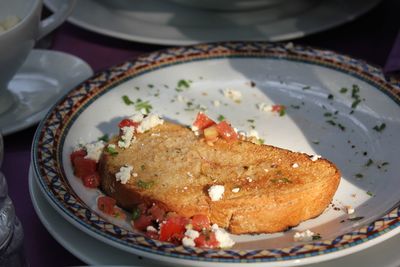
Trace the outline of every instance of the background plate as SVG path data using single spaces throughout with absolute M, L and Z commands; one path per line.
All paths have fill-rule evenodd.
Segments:
M 68 21 L 85 29 L 109 36 L 127 40 L 148 43 L 168 45 L 185 45 L 203 42 L 243 40 L 254 40 L 277 41 L 299 38 L 309 34 L 319 32 L 350 21 L 374 7 L 381 0 L 332 0 L 326 1 L 322 0 L 294 1 L 282 8 L 259 9 L 250 11 L 238 12 L 218 12 L 184 7 L 169 1 L 157 0 L 119 0 L 115 1 L 103 0 L 86 0 L 77 2 L 74 10 Z M 53 11 L 59 8 L 64 0 L 44 0 L 45 4 Z

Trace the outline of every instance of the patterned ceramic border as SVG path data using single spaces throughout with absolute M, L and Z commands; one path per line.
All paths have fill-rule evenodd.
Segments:
M 385 79 L 380 69 L 356 59 L 329 51 L 297 46 L 259 42 L 227 42 L 225 43 L 204 44 L 187 47 L 174 48 L 152 53 L 129 62 L 116 66 L 98 74 L 73 90 L 56 104 L 39 126 L 35 136 L 32 155 L 35 171 L 41 186 L 53 203 L 67 216 L 89 230 L 98 235 L 114 241 L 123 246 L 127 246 L 139 250 L 173 257 L 205 261 L 224 262 L 265 262 L 290 260 L 310 257 L 342 250 L 365 242 L 390 231 L 400 226 L 400 209 L 399 205 L 387 214 L 368 225 L 362 227 L 356 231 L 339 236 L 332 240 L 326 240 L 284 248 L 257 250 L 216 250 L 184 247 L 152 240 L 139 233 L 127 231 L 105 221 L 90 210 L 74 193 L 70 187 L 61 166 L 61 152 L 64 139 L 75 118 L 93 101 L 115 86 L 127 80 L 147 72 L 174 64 L 181 64 L 191 61 L 228 57 L 247 57 L 283 59 L 293 61 L 298 61 L 325 66 L 352 75 L 369 83 L 376 87 L 400 105 L 400 81 L 394 79 L 389 83 Z

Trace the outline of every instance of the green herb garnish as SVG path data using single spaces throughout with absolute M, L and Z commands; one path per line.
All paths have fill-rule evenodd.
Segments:
M 264 139 L 260 138 L 257 140 L 258 144 L 264 144 L 265 140 L 264 142 Z
M 317 145 L 321 143 L 320 142 L 315 140 L 316 141 L 312 141 L 312 143 Z
M 330 100 L 331 100 L 335 97 L 331 94 L 329 94 L 327 98 Z
M 374 195 L 371 191 L 367 191 L 366 194 L 370 196 L 374 196 Z
M 290 105 L 290 107 L 292 107 L 294 109 L 300 109 L 300 106 L 298 105 Z
M 359 178 L 363 178 L 364 177 L 363 174 L 359 173 L 355 174 L 355 177 Z
M 380 124 L 382 125 L 377 125 L 373 127 L 374 130 L 378 132 L 379 132 L 383 131 L 386 127 L 386 124 L 384 123 Z
M 352 110 L 353 108 L 354 110 L 361 101 L 360 99 L 356 99 L 355 102 L 354 100 L 351 106 Z
M 286 107 L 283 105 L 281 105 L 281 107 L 279 111 L 279 116 L 284 116 L 286 113 Z
M 147 114 L 150 113 L 153 107 L 152 106 L 148 101 L 143 101 L 140 99 L 138 99 L 135 104 L 135 109 L 136 111 L 140 111 L 144 110 Z
M 140 188 L 145 189 L 149 189 L 154 185 L 154 181 L 144 182 L 146 181 L 138 180 L 137 182 L 137 186 Z
M 123 95 L 122 98 L 122 99 L 126 105 L 131 105 L 135 103 L 126 95 Z
M 106 148 L 107 154 L 108 152 L 111 156 L 115 156 L 119 154 L 118 153 L 115 149 L 114 147 L 108 146 Z
M 141 213 L 140 209 L 137 207 L 135 207 L 132 212 L 132 220 L 136 220 L 140 217 Z
M 343 124 L 338 123 L 338 128 L 339 126 L 340 130 L 345 131 L 346 127 L 345 129 L 345 126 L 341 125 Z
M 328 112 L 324 113 L 324 116 L 327 117 L 331 117 L 332 115 L 332 113 Z
M 316 234 L 312 236 L 312 240 L 320 240 L 322 238 L 320 234 L 318 234 L 320 233 Z
M 348 89 L 344 87 L 340 89 L 340 93 L 344 94 L 345 93 L 349 90 Z
M 153 88 L 155 86 L 152 84 L 148 84 L 149 89 L 150 88 Z
M 219 122 L 226 120 L 224 119 L 226 118 L 222 115 L 219 115 L 217 119 Z
M 145 169 L 145 165 L 141 165 L 140 167 L 142 171 Z
M 98 141 L 108 142 L 109 141 L 109 137 L 108 134 L 104 134 L 104 135 L 98 138 Z
M 256 121 L 253 119 L 248 119 L 247 121 L 250 123 L 254 123 Z
M 180 89 L 185 88 L 189 88 L 190 86 L 189 82 L 185 80 L 181 79 L 183 80 L 179 80 L 177 84 L 177 88 L 182 88 Z
M 368 167 L 369 166 L 373 164 L 373 160 L 370 158 L 365 165 L 366 166 Z
M 311 88 L 310 86 L 306 86 L 302 87 L 303 90 L 307 90 Z
M 334 126 L 337 124 L 332 120 L 328 120 L 325 122 L 331 125 Z

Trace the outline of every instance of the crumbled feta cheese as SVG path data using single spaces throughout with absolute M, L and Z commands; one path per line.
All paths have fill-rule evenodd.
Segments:
M 194 175 L 190 172 L 187 172 L 187 174 L 191 179 L 193 176 Z
M 129 119 L 135 122 L 141 122 L 143 120 L 144 116 L 142 113 L 137 113 L 129 117 Z
M 223 193 L 224 195 L 225 187 L 222 185 L 213 185 L 208 189 L 208 193 L 212 201 L 220 201 L 218 200 L 222 199 Z
M 127 126 L 121 128 L 122 133 L 118 142 L 118 146 L 122 148 L 129 148 L 131 144 L 135 139 L 134 135 L 135 129 L 133 126 Z
M 187 229 L 185 232 L 185 236 L 186 236 L 194 240 L 195 239 L 199 237 L 200 235 L 201 234 L 197 231 L 192 229 Z
M 294 163 L 292 166 L 292 168 L 298 168 L 299 166 L 299 164 L 298 163 Z
M 182 245 L 184 246 L 191 247 L 195 247 L 196 245 L 193 239 L 192 239 L 188 237 L 184 237 L 182 240 Z
M 131 172 L 133 171 L 133 166 L 127 165 L 120 167 L 120 171 L 115 174 L 116 180 L 121 182 L 121 184 L 126 184 L 128 180 L 129 180 L 131 176 Z
M 212 103 L 215 107 L 219 107 L 220 105 L 220 101 L 218 100 L 213 100 Z
M 151 225 L 149 225 L 148 227 L 147 225 L 146 231 L 149 232 L 157 232 L 157 229 Z
M 241 100 L 242 96 L 241 92 L 236 90 L 230 89 L 227 89 L 223 90 L 223 95 L 228 98 L 229 98 L 234 101 L 237 102 Z
M 133 178 L 134 177 L 138 177 L 138 173 L 134 172 L 136 173 L 132 173 Z
M 158 115 L 154 114 L 150 114 L 142 120 L 140 124 L 137 128 L 137 132 L 139 133 L 143 133 L 158 125 L 160 125 L 164 123 L 164 120 L 159 117 Z
M 259 103 L 255 106 L 257 106 L 258 110 L 265 112 L 270 112 L 274 109 L 272 109 L 272 105 L 269 105 L 265 103 Z
M 252 182 L 254 180 L 250 177 L 246 177 L 246 178 L 248 182 Z
M 253 129 L 251 130 L 247 133 L 247 137 L 256 137 L 254 138 L 259 139 L 259 135 L 257 131 Z
M 348 205 L 344 207 L 346 208 L 345 209 L 347 213 L 347 214 L 352 215 L 350 214 L 354 214 L 355 210 L 352 206 Z
M 312 241 L 313 239 L 314 233 L 308 229 L 306 231 L 300 232 L 296 232 L 294 236 L 294 240 L 297 241 L 303 241 L 307 242 L 308 241 Z
M 232 191 L 234 193 L 238 193 L 240 190 L 240 188 L 233 188 Z
M 235 243 L 231 238 L 228 232 L 227 232 L 223 229 L 219 228 L 217 224 L 213 224 L 211 228 L 212 230 L 215 234 L 216 238 L 219 243 L 219 247 L 224 248 L 232 247 Z
M 85 157 L 87 159 L 91 159 L 97 162 L 99 161 L 101 154 L 105 146 L 105 144 L 102 140 L 92 143 L 86 144 L 85 147 L 87 154 Z
M 311 157 L 310 155 L 310 159 L 313 161 L 316 161 L 321 158 L 321 155 L 313 155 Z

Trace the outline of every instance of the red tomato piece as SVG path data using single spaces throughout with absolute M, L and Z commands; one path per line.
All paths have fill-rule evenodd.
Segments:
M 222 138 L 223 137 L 225 140 L 230 141 L 234 141 L 238 139 L 238 134 L 234 131 L 233 127 L 231 127 L 229 123 L 225 121 L 222 121 L 216 125 L 218 132 Z
M 84 149 L 80 149 L 80 150 L 75 151 L 71 153 L 70 158 L 70 159 L 72 163 L 73 164 L 74 164 L 74 160 L 79 157 L 84 158 L 87 154 L 87 153 Z
M 159 240 L 162 241 L 174 242 L 181 241 L 184 236 L 185 231 L 186 231 L 185 227 L 188 223 L 188 219 L 183 217 L 177 216 L 173 217 L 168 218 L 166 222 L 161 224 L 160 231 L 160 236 Z
M 203 233 L 201 233 L 199 237 L 194 240 L 196 247 L 216 248 L 219 246 L 219 242 L 217 241 L 216 236 L 214 232 L 209 232 L 205 234 Z
M 139 124 L 138 122 L 134 122 L 133 120 L 128 119 L 124 119 L 119 123 L 118 127 L 119 125 L 119 128 L 128 127 L 132 126 L 136 128 Z
M 155 220 L 159 222 L 163 221 L 165 215 L 165 211 L 162 209 L 157 205 L 153 205 L 148 211 L 148 213 L 152 216 L 153 220 Z
M 100 177 L 98 172 L 95 172 L 93 173 L 83 177 L 83 183 L 85 187 L 92 188 L 97 188 L 100 184 Z
M 285 110 L 285 106 L 283 105 L 273 105 L 272 108 L 272 112 L 278 112 L 278 113 L 282 111 L 284 108 Z
M 106 196 L 102 196 L 98 198 L 97 203 L 98 208 L 103 212 L 110 215 L 114 215 L 114 208 L 116 204 L 116 200 L 110 197 Z
M 193 124 L 195 126 L 200 130 L 204 129 L 213 125 L 216 124 L 213 120 L 208 117 L 208 116 L 201 112 L 199 112 Z
M 141 215 L 138 219 L 134 221 L 134 228 L 141 231 L 145 231 L 147 227 L 148 226 L 152 224 L 152 216 L 146 215 Z
M 84 179 L 85 176 L 88 176 L 93 174 L 96 173 L 97 164 L 96 161 L 95 161 L 91 159 L 86 159 L 83 157 L 75 157 L 73 163 L 74 168 L 74 172 L 75 176 L 80 177 L 78 178 Z
M 209 229 L 210 225 L 210 223 L 209 219 L 206 215 L 198 214 L 199 215 L 194 215 L 191 220 L 191 224 L 192 224 L 194 230 L 198 231 L 202 231 L 202 229 Z

